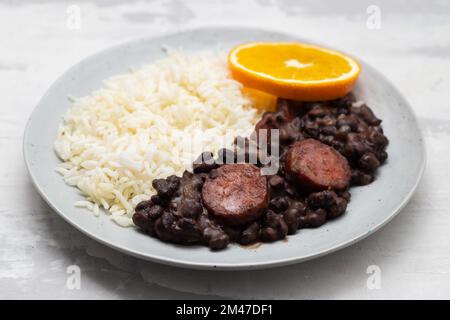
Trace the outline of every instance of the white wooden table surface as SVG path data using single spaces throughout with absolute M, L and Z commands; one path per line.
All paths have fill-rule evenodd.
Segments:
M 0 1 L 0 298 L 139 298 L 207 298 L 222 297 L 245 298 L 377 298 L 450 298 L 450 90 L 450 1 L 391 1 L 387 0 L 353 1 L 238 0 L 101 1 L 73 0 L 69 3 L 53 0 Z M 96 51 L 135 38 L 200 26 L 210 25 L 246 25 L 291 32 L 355 54 L 383 72 L 404 94 L 415 109 L 426 139 L 428 162 L 425 175 L 416 194 L 401 214 L 385 227 L 370 237 L 348 248 L 325 257 L 298 265 L 273 270 L 235 273 L 217 273 L 181 270 L 142 261 L 121 254 L 94 242 L 70 226 L 49 209 L 34 189 L 26 172 L 21 151 L 23 130 L 29 114 L 52 81 L 73 64 Z M 68 286 L 67 267 L 77 264 L 81 271 L 81 289 Z M 68 28 L 67 23 L 69 5 L 76 5 L 81 11 L 80 29 Z M 382 19 L 378 29 L 374 14 L 379 8 Z M 372 265 L 380 285 L 366 271 Z

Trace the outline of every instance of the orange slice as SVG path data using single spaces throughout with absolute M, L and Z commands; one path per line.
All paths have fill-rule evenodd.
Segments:
M 257 90 L 245 87 L 242 90 L 245 95 L 251 100 L 253 106 L 258 109 L 266 111 L 275 111 L 276 107 L 277 97 L 273 95 Z
M 280 97 L 305 101 L 331 100 L 344 96 L 352 90 L 361 71 L 359 64 L 353 59 L 339 52 L 307 44 L 297 43 L 263 43 L 257 42 L 240 45 L 236 47 L 229 53 L 228 62 L 233 77 L 247 87 L 255 89 Z

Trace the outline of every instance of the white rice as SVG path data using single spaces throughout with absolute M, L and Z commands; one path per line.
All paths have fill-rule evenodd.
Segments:
M 261 114 L 250 106 L 251 102 L 242 92 L 241 84 L 231 79 L 224 57 L 206 53 L 191 55 L 170 51 L 167 57 L 133 72 L 112 77 L 104 82 L 104 87 L 82 98 L 75 98 L 72 106 L 65 115 L 54 145 L 56 152 L 63 161 L 55 170 L 63 176 L 67 184 L 78 187 L 87 199 L 77 202 L 75 206 L 86 208 L 99 216 L 101 207 L 108 211 L 115 222 L 122 226 L 130 226 L 134 208 L 139 202 L 150 198 L 154 191 L 151 185 L 152 180 L 175 174 L 179 175 L 186 169 L 191 169 L 191 163 L 202 151 L 209 150 L 215 153 L 222 147 L 229 146 L 235 136 L 249 136 Z

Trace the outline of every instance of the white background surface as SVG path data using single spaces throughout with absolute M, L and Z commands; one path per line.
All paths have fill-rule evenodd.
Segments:
M 86 298 L 139 298 L 185 299 L 226 297 L 237 298 L 303 298 L 307 299 L 348 298 L 450 298 L 450 173 L 447 165 L 450 160 L 450 113 L 449 109 L 450 59 L 450 3 L 445 1 L 394 1 L 382 0 L 360 1 L 229 0 L 157 1 L 45 1 L 0 1 L 0 298 Z M 265 271 L 237 272 L 203 272 L 171 268 L 130 258 L 94 242 L 67 224 L 47 207 L 32 186 L 25 169 L 21 150 L 23 130 L 30 112 L 52 82 L 64 71 L 81 59 L 109 46 L 140 37 L 207 25 L 245 25 L 290 32 L 332 46 L 360 57 L 386 75 L 408 99 L 417 113 L 427 144 L 428 165 L 423 179 L 416 194 L 400 215 L 380 231 L 351 247 L 325 257 L 298 265 Z M 68 4 L 78 5 L 81 10 L 81 29 L 75 30 L 66 27 Z M 67 286 L 67 267 L 77 264 L 81 270 L 81 289 L 71 291 Z M 367 29 L 367 7 L 373 3 L 381 9 L 381 29 Z M 381 271 L 381 288 L 372 290 L 367 285 L 367 267 L 377 265 Z

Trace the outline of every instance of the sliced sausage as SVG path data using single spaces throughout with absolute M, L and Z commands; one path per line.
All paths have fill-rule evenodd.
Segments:
M 220 220 L 229 225 L 241 225 L 252 221 L 258 218 L 266 209 L 268 205 L 268 190 L 266 177 L 261 175 L 259 168 L 252 164 L 228 164 L 220 167 L 211 173 L 203 185 L 202 194 L 203 201 L 208 210 Z
M 287 152 L 285 162 L 285 171 L 296 180 L 300 187 L 311 191 L 316 191 L 330 189 L 340 190 L 348 187 L 351 176 L 351 171 L 347 160 L 339 153 L 331 147 L 313 139 L 305 139 L 294 143 Z

